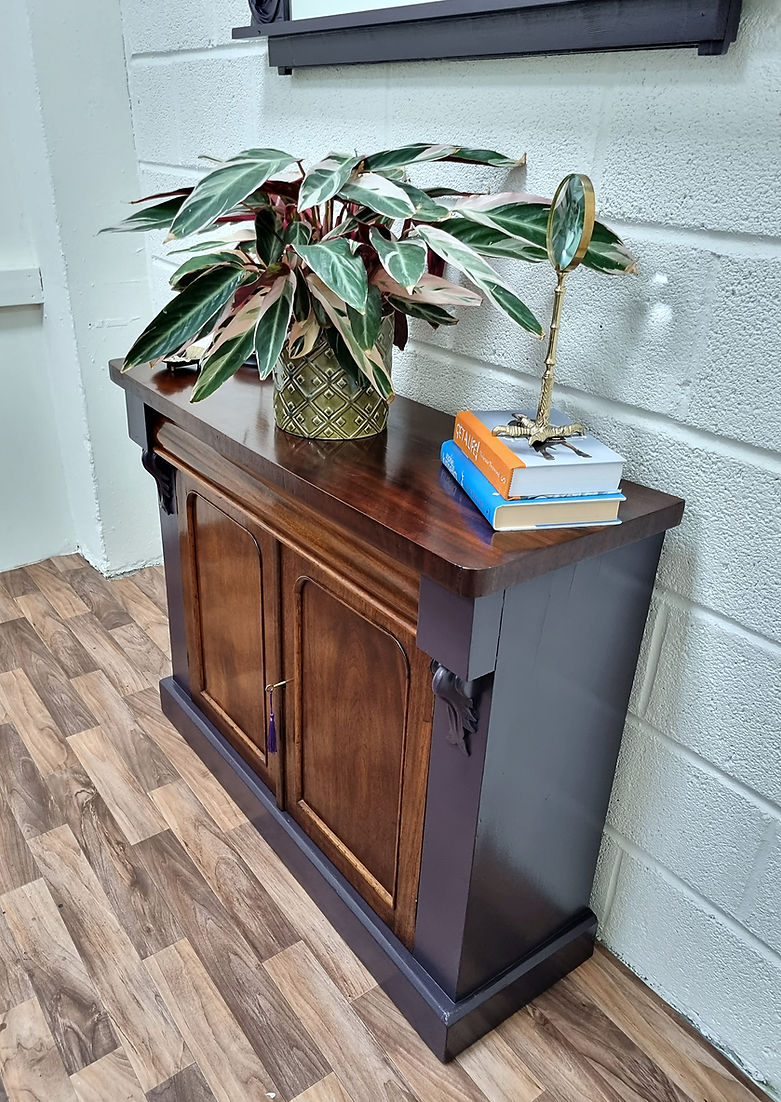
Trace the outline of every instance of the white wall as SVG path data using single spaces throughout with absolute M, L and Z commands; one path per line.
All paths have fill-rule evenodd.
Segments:
M 80 549 L 91 562 L 106 573 L 121 572 L 160 558 L 154 484 L 141 469 L 137 448 L 127 438 L 122 393 L 108 381 L 108 357 L 122 354 L 150 314 L 143 244 L 131 237 L 96 237 L 100 227 L 117 219 L 119 199 L 137 190 L 136 166 L 126 80 L 123 36 L 118 0 L 86 0 L 54 20 L 48 0 L 27 0 L 0 10 L 0 63 L 3 113 L 9 133 L 1 148 L 13 150 L 10 177 L 17 181 L 6 215 L 17 224 L 26 215 L 30 251 L 43 274 L 44 310 L 39 309 L 34 352 L 30 332 L 22 339 L 29 363 L 29 384 L 3 347 L 3 373 L 15 378 L 15 390 L 2 393 L 2 411 L 12 428 L 1 447 L 15 448 L 20 439 L 25 446 L 17 460 L 17 487 L 7 486 L 9 531 L 0 535 L 0 567 L 9 568 L 59 551 Z M 46 480 L 20 461 L 29 454 L 49 474 Z M 63 517 L 68 515 L 69 535 L 63 533 Z
M 692 50 L 313 70 L 282 78 L 268 67 L 262 43 L 229 43 L 230 26 L 247 23 L 244 0 L 183 6 L 123 0 L 136 145 L 142 183 L 148 191 L 195 176 L 198 153 L 225 154 L 256 143 L 290 150 L 310 161 L 332 149 L 376 150 L 409 140 L 456 141 L 530 155 L 528 173 L 504 181 L 491 171 L 458 168 L 471 187 L 521 186 L 548 195 L 565 172 L 579 169 L 593 175 L 602 216 L 624 234 L 639 255 L 640 277 L 612 282 L 580 271 L 570 281 L 561 340 L 559 403 L 627 455 L 629 476 L 687 497 L 686 520 L 667 540 L 613 798 L 594 900 L 606 944 L 754 1075 L 781 1088 L 781 601 L 779 348 L 781 344 L 781 207 L 778 196 L 781 12 L 776 0 L 745 0 L 739 41 L 724 58 L 698 58 Z M 541 347 L 499 316 L 482 308 L 436 334 L 422 325 L 394 368 L 399 391 L 447 410 L 531 402 L 541 367 Z M 542 269 L 508 265 L 520 287 L 544 317 L 551 304 L 552 282 Z M 168 268 L 153 256 L 150 266 L 155 299 L 163 299 Z
M 0 571 L 55 554 L 70 551 L 74 546 L 73 524 L 61 464 L 54 407 L 49 387 L 43 333 L 43 308 L 37 304 L 21 305 L 24 295 L 12 293 L 16 282 L 9 273 L 39 267 L 25 210 L 24 183 L 14 149 L 12 108 L 8 96 L 0 96 L 0 147 L 3 151 L 3 164 L 0 173 L 0 282 L 5 274 L 8 293 L 0 307 L 0 518 Z M 0 71 L 4 71 L 3 52 L 8 39 L 0 35 Z

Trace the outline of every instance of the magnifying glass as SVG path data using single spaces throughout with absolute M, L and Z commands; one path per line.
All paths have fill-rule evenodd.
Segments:
M 567 275 L 580 265 L 591 243 L 595 220 L 595 198 L 593 185 L 587 176 L 575 173 L 567 176 L 558 187 L 551 204 L 547 225 L 546 246 L 548 258 L 557 275 L 553 310 L 539 404 L 535 420 L 518 414 L 510 425 L 494 427 L 493 435 L 529 439 L 529 443 L 543 449 L 546 443 L 563 442 L 565 438 L 585 434 L 581 424 L 554 426 L 550 422 L 559 329 Z M 553 458 L 552 453 L 546 453 L 546 457 Z

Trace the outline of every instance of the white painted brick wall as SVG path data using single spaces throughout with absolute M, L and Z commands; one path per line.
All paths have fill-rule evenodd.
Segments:
M 570 282 L 560 349 L 559 407 L 578 415 L 627 456 L 629 476 L 687 497 L 685 523 L 668 537 L 636 682 L 594 892 L 602 939 L 650 984 L 756 1076 L 781 1093 L 781 459 L 778 355 L 781 350 L 781 206 L 777 198 L 781 148 L 781 7 L 776 0 L 746 0 L 738 44 L 723 58 L 699 58 L 687 51 L 311 70 L 286 78 L 269 69 L 262 43 L 230 43 L 230 26 L 246 22 L 244 0 L 176 5 L 148 0 L 122 0 L 137 153 L 142 187 L 160 191 L 200 172 L 199 153 L 226 154 L 251 143 L 287 148 L 310 161 L 331 149 L 376 149 L 410 140 L 458 141 L 530 154 L 528 170 L 503 180 L 491 171 L 453 166 L 449 173 L 472 188 L 509 186 L 548 195 L 565 171 L 587 170 L 595 181 L 601 215 L 622 233 L 640 258 L 638 280 L 609 280 L 578 272 Z M 530 405 L 535 399 L 541 363 L 541 347 L 498 315 L 484 308 L 463 312 L 460 326 L 436 332 L 415 323 L 410 346 L 393 367 L 399 391 L 442 408 Z M 550 308 L 552 283 L 544 269 L 506 264 L 506 270 L 543 317 Z M 157 241 L 150 244 L 150 283 L 154 299 L 164 302 L 168 272 Z M 431 167 L 420 182 L 443 178 Z

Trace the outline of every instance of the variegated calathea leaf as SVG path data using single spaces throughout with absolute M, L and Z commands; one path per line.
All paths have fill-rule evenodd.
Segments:
M 294 244 L 295 251 L 337 296 L 342 299 L 356 310 L 363 312 L 366 307 L 368 288 L 368 279 L 366 269 L 360 257 L 354 254 L 348 241 L 342 238 L 311 245 Z
M 456 202 L 453 209 L 455 214 L 494 229 L 504 234 L 542 249 L 546 249 L 548 216 L 550 209 L 549 201 L 523 193 L 498 193 L 490 196 L 470 196 Z M 636 274 L 636 260 L 617 235 L 598 220 L 594 226 L 591 243 L 582 262 L 584 266 L 605 274 Z
M 382 301 L 380 291 L 373 285 L 368 288 L 366 307 L 363 312 L 356 311 L 348 303 L 348 316 L 352 330 L 357 341 L 364 350 L 370 350 L 375 344 L 378 337 L 382 319 Z
M 208 269 L 225 265 L 242 268 L 244 264 L 242 257 L 233 251 L 226 251 L 199 255 L 192 257 L 181 264 L 172 275 L 169 281 L 172 288 L 181 289 L 200 273 Z
M 256 213 L 255 220 L 256 249 L 259 259 L 267 266 L 278 262 L 281 257 L 284 246 L 283 233 L 283 224 L 276 212 L 270 205 L 265 205 Z
M 254 344 L 260 378 L 265 379 L 271 373 L 281 353 L 287 334 L 292 314 L 296 284 L 295 275 L 292 271 L 288 271 L 274 282 L 264 299 L 262 309 L 255 330 L 255 340 Z
M 392 218 L 406 218 L 414 214 L 415 208 L 413 202 L 399 184 L 377 173 L 366 172 L 360 174 L 354 173 L 347 182 L 339 191 L 339 196 L 351 202 L 362 205 L 379 214 Z
M 171 232 L 174 237 L 182 237 L 200 231 L 240 203 L 263 184 L 274 174 L 294 163 L 294 158 L 288 154 L 277 150 L 253 150 L 251 158 L 236 160 L 220 166 L 202 179 L 187 198 L 172 223 Z
M 288 333 L 287 344 L 288 355 L 294 360 L 308 355 L 315 346 L 322 332 L 321 328 L 317 320 L 314 310 L 311 311 L 303 321 L 294 320 Z
M 413 297 L 407 298 L 400 298 L 393 296 L 389 296 L 388 302 L 397 310 L 413 318 L 425 320 L 435 329 L 440 325 L 455 325 L 459 320 L 442 307 L 419 301 Z
M 526 154 L 516 160 L 496 151 L 453 145 L 441 145 L 422 143 L 414 143 L 399 148 L 370 155 L 365 161 L 366 167 L 373 171 L 384 171 L 390 169 L 405 167 L 412 164 L 431 161 L 451 161 L 501 168 L 511 169 L 524 165 L 526 161 Z
M 518 158 L 514 159 L 493 150 L 460 147 L 455 154 L 446 158 L 444 160 L 500 168 L 513 169 L 524 166 L 527 158 L 525 153 Z
M 487 295 L 494 305 L 504 312 L 525 329 L 542 339 L 544 335 L 542 327 L 532 312 L 518 297 L 506 281 L 474 250 L 439 227 L 420 225 L 416 231 L 431 249 L 444 260 L 460 270 Z
M 426 273 L 410 293 L 382 269 L 377 269 L 372 278 L 372 283 L 389 295 L 406 300 L 442 306 L 451 305 L 479 306 L 482 301 L 481 296 L 471 289 L 452 282 L 444 278 Z
M 298 204 L 299 211 L 304 211 L 334 197 L 346 182 L 355 168 L 363 159 L 359 156 L 351 156 L 343 154 L 331 153 L 327 158 L 313 166 L 307 173 L 301 185 Z
M 254 330 L 263 308 L 263 302 L 269 291 L 268 286 L 259 286 L 256 291 L 250 288 L 252 292 L 242 306 L 229 317 L 217 330 L 201 367 L 206 367 L 211 359 L 223 346 L 250 331 Z
M 443 204 L 436 202 L 428 192 L 405 181 L 399 181 L 398 185 L 405 193 L 412 202 L 414 207 L 413 213 L 409 216 L 413 221 L 436 222 L 451 218 L 451 209 Z
M 320 303 L 325 313 L 340 335 L 357 366 L 370 384 L 386 401 L 391 399 L 393 395 L 392 385 L 381 356 L 376 346 L 367 350 L 362 348 L 351 327 L 347 305 L 323 281 L 313 274 L 308 281 L 311 292 Z
M 534 263 L 547 260 L 546 248 L 533 245 L 528 242 L 508 235 L 502 231 L 462 217 L 453 217 L 448 220 L 446 226 L 447 232 L 479 253 L 483 256 L 502 257 L 521 260 Z
M 312 236 L 312 227 L 304 222 L 298 221 L 290 223 L 286 228 L 283 235 L 284 244 L 294 248 L 299 244 L 304 245 L 308 244 Z
M 402 241 L 385 237 L 376 227 L 370 230 L 370 240 L 377 253 L 381 264 L 390 276 L 410 292 L 424 273 L 426 266 L 427 250 L 424 242 L 416 240 Z
M 167 230 L 187 197 L 186 192 L 134 212 L 134 213 L 115 226 L 106 227 L 98 232 L 139 232 L 151 230 Z
M 375 171 L 381 171 L 405 167 L 411 164 L 444 159 L 448 155 L 455 153 L 460 148 L 455 145 L 450 145 L 419 143 L 414 143 L 402 147 L 373 154 L 365 158 L 365 164 L 368 170 Z
M 244 243 L 252 243 L 256 241 L 256 232 L 253 224 L 248 223 L 237 228 L 227 226 L 220 233 L 221 227 L 212 227 L 209 238 L 201 238 L 195 234 L 192 241 L 183 247 L 168 250 L 168 255 L 173 256 L 187 253 L 196 254 L 223 249 Z
M 226 266 L 221 266 L 207 271 L 182 291 L 164 307 L 136 340 L 128 353 L 123 366 L 125 370 L 140 364 L 154 362 L 168 354 L 179 350 L 206 326 L 232 298 L 235 292 L 246 276 L 245 270 Z

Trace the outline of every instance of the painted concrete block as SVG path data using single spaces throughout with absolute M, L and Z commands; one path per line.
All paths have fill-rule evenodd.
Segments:
M 261 104 L 263 80 L 267 74 L 262 61 L 260 48 L 251 44 L 226 52 L 172 55 L 170 59 L 136 59 L 130 66 L 130 83 L 137 153 L 140 161 L 203 167 L 198 158 L 203 154 L 225 158 L 244 148 L 258 144 L 258 131 L 261 127 Z
M 621 862 L 615 899 L 601 936 L 604 943 L 671 1004 L 682 1011 L 707 1037 L 729 1052 L 737 1053 L 746 1068 L 757 1078 L 781 1085 L 781 1050 L 777 1044 L 781 1031 L 781 960 L 768 951 L 764 952 L 742 938 L 740 928 L 712 913 L 656 871 L 625 853 Z
M 612 826 L 704 896 L 732 914 L 736 914 L 741 906 L 754 862 L 770 820 L 750 798 L 724 785 L 707 767 L 701 768 L 671 750 L 649 732 L 630 720 L 625 731 L 607 820 Z
M 469 189 L 513 190 L 529 190 L 549 197 L 564 174 L 577 168 L 596 170 L 596 132 L 592 122 L 599 116 L 606 80 L 597 55 L 558 57 L 553 67 L 548 58 L 440 62 L 434 65 L 399 63 L 388 66 L 389 92 L 388 98 L 390 138 L 393 144 L 421 140 L 421 133 L 436 134 L 438 140 L 498 149 L 510 155 L 528 153 L 527 177 L 508 180 L 492 169 L 478 176 L 474 169 L 463 170 L 455 179 L 467 181 Z
M 209 0 L 192 0 L 184 7 L 175 4 L 161 3 L 156 0 L 122 0 L 122 10 L 128 54 L 156 51 L 191 49 L 231 42 L 231 27 L 250 24 L 250 15 L 246 0 L 222 0 L 218 5 Z
M 608 835 L 604 835 L 598 859 L 590 905 L 598 919 L 600 931 L 607 919 L 617 878 L 619 863 L 624 853 L 614 840 Z
M 745 926 L 781 955 L 781 824 L 778 825 L 774 841 L 764 861 L 759 878 L 744 920 Z
M 707 330 L 687 418 L 689 422 L 727 436 L 747 441 L 763 448 L 781 449 L 781 404 L 778 399 L 778 361 L 781 348 L 781 312 L 777 309 L 781 296 L 781 245 L 779 241 L 777 256 L 757 255 L 749 257 L 724 256 L 719 259 L 705 326 Z
M 724 771 L 781 806 L 781 744 L 777 735 L 781 728 L 781 649 L 701 613 L 668 606 L 658 663 L 650 688 L 645 717 L 652 726 L 691 749 Z
M 178 164 L 182 162 L 178 108 L 179 102 L 179 93 L 175 62 L 142 61 L 137 60 L 130 63 L 128 69 L 128 79 L 131 102 L 136 154 L 140 161 Z
M 624 53 L 602 61 L 613 79 L 610 94 L 606 97 L 601 152 L 604 162 L 600 193 L 605 209 L 626 220 L 777 236 L 781 233 L 781 212 L 777 200 L 777 167 L 781 146 L 777 107 L 781 88 L 781 21 L 775 0 L 747 3 L 738 40 L 725 57 L 689 57 L 676 51 Z

